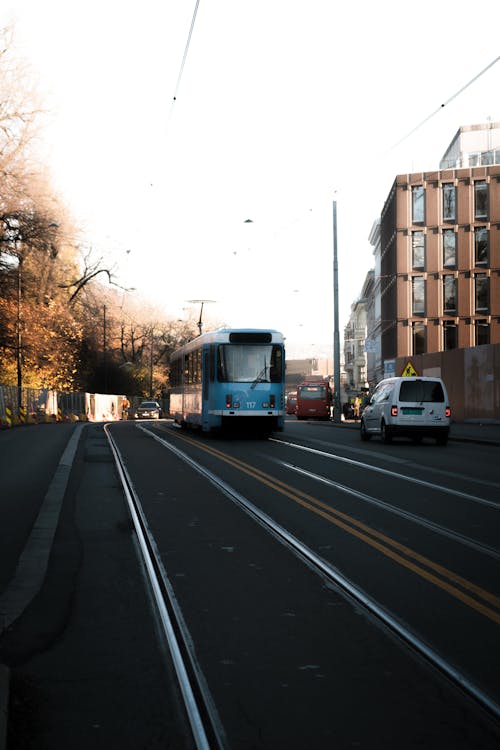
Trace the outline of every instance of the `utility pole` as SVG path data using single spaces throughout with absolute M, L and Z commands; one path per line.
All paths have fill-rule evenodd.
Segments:
M 22 407 L 22 389 L 23 385 L 22 372 L 22 316 L 21 312 L 22 308 L 22 256 L 18 254 L 17 281 L 17 347 L 17 381 L 18 403 L 19 414 Z
M 341 422 L 340 383 L 340 347 L 339 324 L 338 284 L 338 269 L 337 246 L 337 206 L 336 201 L 333 201 L 333 284 L 334 306 L 334 334 L 333 349 L 334 371 L 334 422 Z
M 107 393 L 107 333 L 106 310 L 106 305 L 104 305 L 103 312 L 103 365 L 104 387 L 104 393 Z
M 154 363 L 153 354 L 154 332 L 154 328 L 152 324 L 151 328 L 150 351 L 150 398 L 153 399 L 153 367 Z

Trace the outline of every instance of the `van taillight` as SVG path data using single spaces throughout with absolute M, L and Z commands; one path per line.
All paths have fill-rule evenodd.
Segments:
M 450 406 L 446 406 L 445 411 L 445 417 L 450 418 L 451 416 L 451 410 Z
M 231 408 L 232 404 L 232 398 L 231 394 L 227 394 L 225 400 L 226 404 L 226 408 Z
M 391 408 L 391 416 L 396 417 L 398 416 L 398 409 L 397 405 L 393 405 Z

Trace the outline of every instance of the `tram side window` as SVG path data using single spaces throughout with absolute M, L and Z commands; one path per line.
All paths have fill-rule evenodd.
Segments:
M 178 358 L 173 362 L 171 362 L 170 373 L 170 383 L 172 387 L 176 387 L 181 385 L 182 381 L 182 359 Z
M 281 347 L 274 345 L 271 359 L 270 372 L 270 378 L 271 382 L 280 382 L 283 377 L 283 353 Z
M 201 373 L 202 369 L 201 365 L 202 359 L 202 352 L 200 348 L 198 350 L 188 353 L 185 362 L 185 381 L 186 385 L 201 384 Z
M 215 378 L 215 345 L 211 344 L 210 347 L 210 364 L 209 377 L 211 382 L 214 382 Z

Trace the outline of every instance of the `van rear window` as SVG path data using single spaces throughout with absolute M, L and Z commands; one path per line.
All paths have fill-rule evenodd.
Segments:
M 401 383 L 399 400 L 402 402 L 444 402 L 444 394 L 442 386 L 439 381 L 404 381 Z

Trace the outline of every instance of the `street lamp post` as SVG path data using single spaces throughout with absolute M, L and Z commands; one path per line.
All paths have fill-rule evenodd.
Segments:
M 333 283 L 334 305 L 334 334 L 333 349 L 334 371 L 334 422 L 341 422 L 340 390 L 340 347 L 339 324 L 338 282 L 337 234 L 337 206 L 336 201 L 333 201 Z
M 22 317 L 21 313 L 22 305 L 22 258 L 20 254 L 17 258 L 18 262 L 17 271 L 17 318 L 16 325 L 17 329 L 16 334 L 17 334 L 16 351 L 17 373 L 18 410 L 20 411 L 22 407 L 22 389 L 23 385 L 22 370 Z
M 107 393 L 107 329 L 106 308 L 106 304 L 103 307 L 103 373 L 104 393 Z
M 154 329 L 152 325 L 151 329 L 150 350 L 150 398 L 153 399 L 153 378 L 154 360 L 153 355 L 154 333 Z

